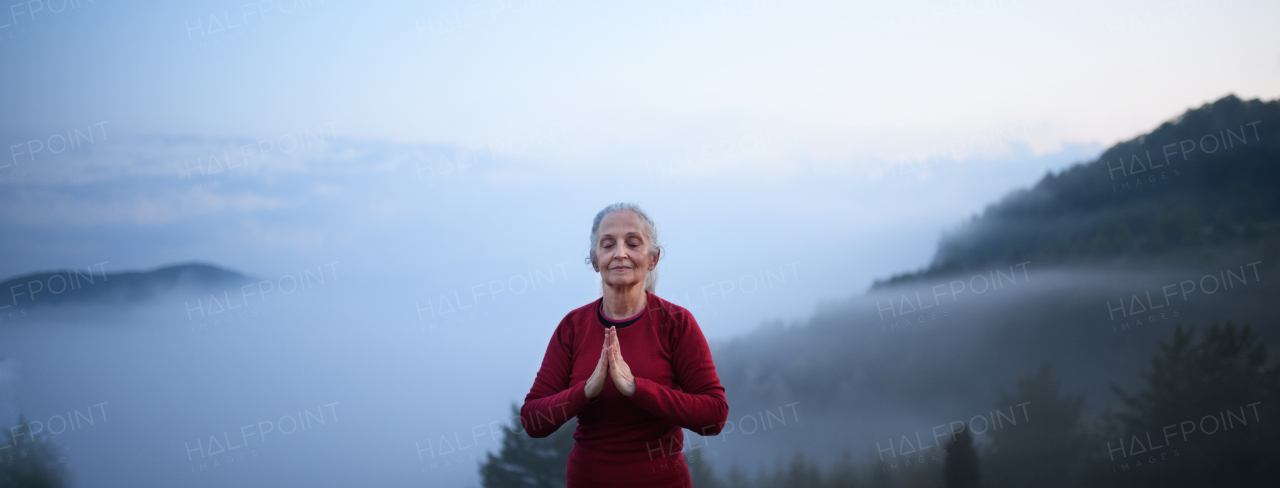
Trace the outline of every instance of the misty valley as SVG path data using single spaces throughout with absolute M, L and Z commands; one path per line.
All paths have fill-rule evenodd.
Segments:
M 648 448 L 655 470 L 682 454 L 698 487 L 882 487 L 967 486 L 1054 487 L 1093 486 L 1141 487 L 1272 486 L 1280 477 L 1280 313 L 1280 102 L 1226 97 L 1188 112 L 1003 198 L 942 236 L 930 263 L 875 281 L 861 293 L 833 295 L 798 321 L 759 319 L 751 332 L 709 342 L 730 411 L 720 435 L 704 437 L 686 429 L 683 444 L 657 442 Z M 0 433 L 0 480 L 17 487 L 81 477 L 86 487 L 145 483 L 160 486 L 420 485 L 461 486 L 478 475 L 484 486 L 561 486 L 576 419 L 546 438 L 531 438 L 523 431 L 518 413 L 549 332 L 578 292 L 592 293 L 594 278 L 554 256 L 541 266 L 430 287 L 431 275 L 400 282 L 363 275 L 346 257 L 274 277 L 207 262 L 187 262 L 142 271 L 114 271 L 108 262 L 16 276 L 0 283 L 0 418 L 13 419 Z M 763 294 L 803 282 L 793 258 L 784 265 L 753 263 L 731 277 L 704 276 L 668 299 L 700 315 L 699 306 L 773 299 Z

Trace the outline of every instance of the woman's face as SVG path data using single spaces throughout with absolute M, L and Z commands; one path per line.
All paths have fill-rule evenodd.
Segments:
M 604 285 L 612 287 L 625 287 L 637 284 L 643 285 L 648 271 L 653 270 L 657 263 L 657 257 L 651 256 L 651 243 L 644 233 L 644 224 L 637 214 L 628 210 L 620 210 L 609 213 L 602 219 L 595 248 L 597 270 L 601 274 Z

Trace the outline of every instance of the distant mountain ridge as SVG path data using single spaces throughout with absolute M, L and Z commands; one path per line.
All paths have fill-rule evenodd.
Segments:
M 1128 388 L 1140 383 L 1151 358 L 1176 326 L 1203 328 L 1227 322 L 1252 325 L 1262 344 L 1280 345 L 1280 322 L 1271 306 L 1280 289 L 1280 191 L 1280 102 L 1243 101 L 1230 96 L 1189 111 L 1148 133 L 1105 150 L 1098 159 L 1046 176 L 1031 188 L 1012 193 L 942 239 L 932 262 L 925 269 L 876 282 L 868 292 L 826 304 L 800 323 L 770 323 L 749 334 L 713 345 L 716 368 L 731 407 L 730 420 L 749 429 L 782 406 L 796 405 L 804 422 L 772 426 L 767 433 L 734 432 L 734 443 L 720 444 L 721 456 L 765 462 L 783 445 L 833 463 L 843 448 L 866 454 L 872 462 L 883 461 L 884 445 L 936 426 L 1013 405 L 992 402 L 1025 376 L 1049 365 L 1061 381 L 1062 391 L 1082 395 L 1085 414 L 1093 415 L 1120 404 L 1112 385 Z M 1223 271 L 1250 268 L 1249 283 L 1221 292 L 1213 281 Z M 1181 291 L 1194 282 L 1200 291 L 1167 303 L 1153 303 L 1145 297 L 1168 290 L 1171 282 Z M 1002 270 L 1017 275 L 1016 285 L 986 286 L 1004 280 Z M 1116 303 L 1134 304 L 1140 294 L 1150 307 L 1117 308 Z
M 12 307 L 58 307 L 72 305 L 126 304 L 145 301 L 161 293 L 180 288 L 195 288 L 199 289 L 241 284 L 253 281 L 252 277 L 209 264 L 201 263 L 185 263 L 166 266 L 147 271 L 106 272 L 102 265 L 91 265 L 84 270 L 72 269 L 32 273 L 11 278 L 0 283 L 0 310 Z
M 1036 265 L 1095 261 L 1136 256 L 1155 257 L 1175 250 L 1249 241 L 1280 227 L 1280 138 L 1280 101 L 1243 100 L 1230 95 L 1186 112 L 1145 134 L 1109 147 L 1097 160 L 1073 166 L 1057 174 L 1049 173 L 1030 189 L 1015 191 L 941 239 L 931 263 L 923 269 L 876 281 L 871 289 L 1032 260 Z

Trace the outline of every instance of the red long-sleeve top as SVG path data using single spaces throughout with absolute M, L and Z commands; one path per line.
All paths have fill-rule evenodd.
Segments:
M 647 307 L 636 322 L 617 330 L 621 354 L 635 379 L 636 389 L 631 397 L 624 396 L 607 376 L 601 393 L 591 401 L 586 398 L 585 383 L 594 371 L 603 348 L 605 329 L 596 312 L 603 298 L 569 312 L 555 329 L 534 383 L 521 409 L 522 426 L 532 438 L 548 437 L 572 417 L 578 417 L 578 425 L 573 435 L 575 441 L 566 470 L 568 487 L 612 486 L 621 487 L 691 487 L 688 468 L 683 455 L 683 428 L 708 436 L 719 434 L 728 417 L 728 405 L 704 337 L 692 315 L 686 309 L 646 292 Z

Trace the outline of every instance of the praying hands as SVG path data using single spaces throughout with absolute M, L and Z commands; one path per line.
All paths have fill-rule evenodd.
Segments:
M 594 399 L 602 391 L 606 375 L 612 380 L 619 391 L 624 395 L 630 397 L 636 390 L 636 381 L 622 355 L 620 349 L 620 344 L 615 327 L 610 327 L 606 331 L 601 355 L 594 372 L 588 379 L 585 386 L 585 392 L 588 399 Z

